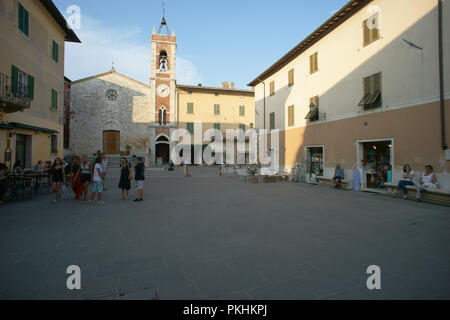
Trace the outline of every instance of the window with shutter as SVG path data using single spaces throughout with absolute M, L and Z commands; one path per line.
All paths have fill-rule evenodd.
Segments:
M 214 107 L 214 115 L 220 115 L 220 104 L 215 104 Z
M 51 91 L 51 109 L 52 109 L 56 110 L 57 108 L 57 90 L 56 92 L 53 88 Z
M 363 46 L 366 46 L 379 39 L 380 39 L 380 18 L 379 13 L 377 13 L 371 17 L 363 22 Z
M 309 106 L 310 110 L 306 117 L 306 119 L 310 121 L 311 122 L 318 121 L 319 119 L 319 96 L 316 96 L 309 99 Z M 314 109 L 311 109 L 311 106 L 314 105 Z
M 363 83 L 363 97 L 358 105 L 363 107 L 367 110 L 373 108 L 381 107 L 382 103 L 381 96 L 381 73 L 378 73 L 371 76 L 364 78 Z
M 30 75 L 28 75 L 28 98 L 31 100 L 35 99 L 34 98 L 34 77 Z
M 275 93 L 275 82 L 273 81 L 271 82 L 270 83 L 270 96 L 273 96 Z
M 288 107 L 288 126 L 290 127 L 294 126 L 295 121 L 294 114 L 294 105 Z
M 189 114 L 193 114 L 194 112 L 194 103 L 188 103 L 187 106 L 187 113 Z
M 54 41 L 53 40 L 52 49 L 52 59 L 56 62 L 58 62 L 59 54 L 59 48 L 58 44 Z
M 18 27 L 27 37 L 29 34 L 29 15 L 28 11 L 24 8 L 22 4 L 19 1 L 18 6 Z
M 318 71 L 318 52 L 317 52 L 310 56 L 310 74 L 312 74 Z
M 270 114 L 270 130 L 274 130 L 275 128 L 275 113 L 273 112 L 271 113 Z
M 290 86 L 294 85 L 294 69 L 292 69 L 289 71 L 288 78 L 288 85 Z
M 187 129 L 190 134 L 193 134 L 194 132 L 194 123 L 187 123 Z
M 239 115 L 241 116 L 245 116 L 245 106 L 241 105 L 239 108 Z

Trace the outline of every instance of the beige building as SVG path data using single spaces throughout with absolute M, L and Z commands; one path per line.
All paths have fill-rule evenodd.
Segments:
M 30 168 L 39 160 L 52 160 L 57 156 L 61 157 L 63 152 L 64 58 L 65 41 L 76 42 L 81 42 L 72 30 L 68 28 L 65 20 L 52 1 L 18 0 L 2 0 L 0 4 L 0 77 L 0 161 L 11 167 L 16 160 L 21 160 L 24 167 Z
M 450 190 L 450 154 L 446 144 L 450 142 L 450 83 L 447 77 L 450 73 L 450 0 L 352 0 L 299 44 L 249 84 L 255 89 L 257 128 L 280 129 L 280 155 L 281 171 L 290 171 L 297 163 L 306 167 L 308 180 L 312 173 L 328 178 L 333 177 L 335 167 L 338 163 L 345 167 L 346 179 L 358 181 L 362 186 L 373 187 L 380 178 L 395 183 L 400 179 L 403 165 L 409 163 L 419 175 L 427 164 L 433 165 L 442 188 Z M 444 17 L 442 28 L 442 50 L 439 49 L 440 38 L 438 31 L 440 14 Z
M 71 89 L 70 149 L 73 154 L 82 155 L 90 155 L 98 150 L 108 154 L 113 163 L 129 149 L 130 153 L 145 157 L 147 165 L 161 165 L 169 162 L 173 151 L 178 142 L 173 140 L 177 128 L 192 129 L 193 123 L 199 121 L 203 123 L 203 132 L 214 127 L 224 131 L 229 128 L 249 128 L 254 121 L 254 92 L 237 89 L 225 82 L 221 88 L 197 86 L 176 85 L 176 51 L 177 45 L 175 33 L 161 34 L 161 27 L 158 32 L 153 30 L 151 44 L 151 58 L 149 65 L 151 72 L 149 84 L 139 82 L 117 72 L 113 69 L 105 73 L 72 82 Z M 160 26 L 166 26 L 165 18 Z M 203 141 L 203 145 L 212 141 Z

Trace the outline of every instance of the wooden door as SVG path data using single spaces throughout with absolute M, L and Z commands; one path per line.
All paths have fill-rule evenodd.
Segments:
M 110 130 L 108 131 L 104 131 L 103 134 L 103 153 L 108 154 L 120 154 L 120 131 L 114 131 Z

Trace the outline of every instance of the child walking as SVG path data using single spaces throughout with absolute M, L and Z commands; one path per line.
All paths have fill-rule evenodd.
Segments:
M 93 176 L 93 180 L 94 186 L 93 191 L 91 195 L 90 202 L 91 204 L 94 203 L 94 200 L 97 193 L 98 193 L 98 199 L 97 204 L 102 205 L 106 204 L 103 202 L 102 198 L 102 194 L 104 186 L 104 182 L 102 173 L 102 169 L 101 164 L 102 160 L 101 157 L 97 157 L 95 161 L 94 171 Z

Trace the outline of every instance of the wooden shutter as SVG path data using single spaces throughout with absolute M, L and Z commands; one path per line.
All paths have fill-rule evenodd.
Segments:
M 295 119 L 294 116 L 294 107 L 293 105 L 288 107 L 288 126 L 290 127 L 294 126 Z
M 276 129 L 275 128 L 275 113 L 270 113 L 270 130 Z
M 56 91 L 52 89 L 51 94 L 51 108 L 53 109 L 57 109 L 57 91 Z
M 52 53 L 52 57 L 54 61 L 58 62 L 59 56 L 59 45 L 54 41 L 53 40 Z
M 314 55 L 314 72 L 318 71 L 318 54 L 317 51 Z
M 220 104 L 215 104 L 214 107 L 214 114 L 216 115 L 220 115 Z
M 103 152 L 106 154 L 120 154 L 120 131 L 115 131 L 109 130 L 111 131 L 104 131 L 103 134 Z
M 371 42 L 375 41 L 379 39 L 380 32 L 379 31 L 379 12 L 369 19 L 373 20 L 372 21 L 372 25 L 374 27 L 370 30 L 371 36 L 370 42 L 371 40 Z
M 18 26 L 21 31 L 24 32 L 24 9 L 20 2 L 19 4 L 18 2 Z
M 24 9 L 24 31 L 25 35 L 29 36 L 29 15 L 28 11 Z
M 13 65 L 12 64 L 11 71 L 11 90 L 14 94 L 15 93 L 18 91 L 18 68 Z
M 245 106 L 241 105 L 240 107 L 240 111 L 239 112 L 240 116 L 245 116 Z
M 292 69 L 289 71 L 288 78 L 289 86 L 292 86 L 294 83 L 294 69 Z
M 368 20 L 365 20 L 363 23 L 363 45 L 365 46 L 369 44 L 370 42 L 370 29 L 368 27 Z
M 187 123 L 187 129 L 190 134 L 193 134 L 194 132 L 194 123 Z
M 28 75 L 28 98 L 31 100 L 35 99 L 34 98 L 34 77 L 30 75 Z
M 194 104 L 192 103 L 188 103 L 187 106 L 187 113 L 189 114 L 193 114 L 194 112 Z
M 270 83 L 270 94 L 271 96 L 275 94 L 275 82 L 273 81 L 271 82 Z

